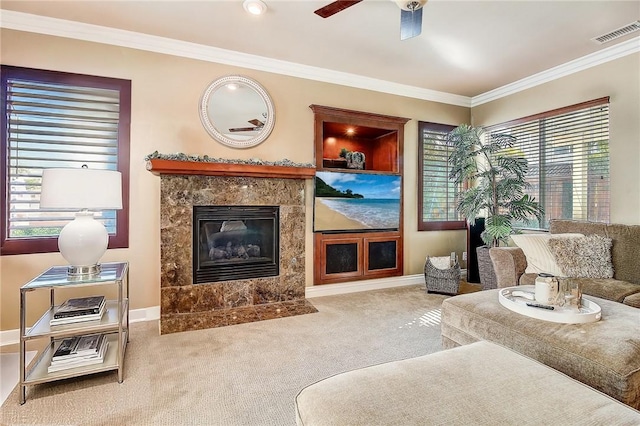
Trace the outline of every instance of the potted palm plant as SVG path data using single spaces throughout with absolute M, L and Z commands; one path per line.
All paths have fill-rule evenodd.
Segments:
M 484 229 L 481 234 L 481 238 L 485 245 L 477 249 L 478 263 L 481 283 L 484 289 L 497 287 L 494 271 L 489 256 L 489 248 L 505 243 L 514 230 L 514 224 L 528 222 L 534 218 L 542 221 L 544 213 L 539 203 L 524 191 L 531 185 L 525 179 L 528 168 L 527 159 L 514 148 L 515 137 L 503 134 L 490 134 L 486 138 L 484 128 L 474 127 L 464 124 L 451 131 L 446 138 L 452 149 L 449 157 L 450 171 L 449 177 L 454 180 L 460 190 L 457 195 L 456 210 L 473 226 L 477 217 L 485 216 Z

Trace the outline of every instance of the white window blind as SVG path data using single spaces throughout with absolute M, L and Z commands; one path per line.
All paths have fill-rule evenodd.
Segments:
M 61 84 L 15 78 L 8 78 L 5 86 L 7 126 L 8 184 L 7 192 L 8 228 L 7 237 L 12 239 L 51 236 L 56 236 L 67 222 L 73 219 L 75 211 L 39 209 L 39 204 L 42 170 L 46 168 L 78 168 L 85 164 L 90 168 L 116 170 L 118 165 L 118 128 L 120 104 L 120 90 Z M 116 210 L 98 212 L 96 218 L 103 222 L 110 234 L 116 233 Z
M 525 119 L 490 127 L 490 131 L 496 133 L 505 133 L 515 137 L 514 154 L 524 155 L 528 159 L 529 169 L 527 179 L 532 187 L 526 192 L 535 197 L 545 209 L 545 219 L 539 229 L 548 229 L 548 221 L 555 218 L 608 222 L 610 202 L 609 177 L 609 110 L 608 97 L 587 103 L 565 108 Z
M 456 200 L 457 186 L 449 177 L 450 166 L 448 160 L 451 148 L 446 140 L 446 135 L 455 128 L 452 126 L 420 122 L 419 127 L 420 131 L 421 161 L 420 167 L 421 173 L 420 197 L 421 203 L 420 219 L 423 225 L 421 229 L 455 229 L 464 227 L 464 222 L 456 210 Z M 443 222 L 451 222 L 444 225 Z M 437 222 L 440 225 L 432 225 Z

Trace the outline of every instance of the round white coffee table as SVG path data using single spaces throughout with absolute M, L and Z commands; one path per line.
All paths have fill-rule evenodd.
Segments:
M 531 293 L 535 293 L 535 286 L 531 285 L 504 288 L 499 290 L 499 302 L 505 307 L 520 314 L 534 318 L 558 323 L 575 324 L 595 322 L 601 320 L 601 309 L 599 305 L 594 302 L 582 297 L 582 306 L 578 307 L 574 305 L 566 306 L 553 306 L 553 310 L 529 306 L 526 304 L 535 302 L 526 298 L 512 295 L 512 292 L 517 290 Z

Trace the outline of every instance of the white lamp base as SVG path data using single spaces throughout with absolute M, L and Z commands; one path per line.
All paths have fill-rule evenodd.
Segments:
M 99 261 L 106 251 L 108 244 L 108 233 L 104 225 L 94 219 L 94 213 L 84 210 L 77 213 L 75 219 L 66 225 L 62 230 L 58 239 L 58 245 L 60 252 L 65 259 L 70 264 L 68 272 L 70 276 L 77 276 L 97 274 L 100 270 Z

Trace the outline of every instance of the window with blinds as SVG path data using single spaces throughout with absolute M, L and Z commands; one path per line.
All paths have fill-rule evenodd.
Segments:
M 549 220 L 554 218 L 609 222 L 610 193 L 609 164 L 609 98 L 601 98 L 596 100 L 493 126 L 487 129 L 489 132 L 510 134 L 515 137 L 514 154 L 523 155 L 527 158 L 529 166 L 527 179 L 531 186 L 527 193 L 535 197 L 545 210 L 545 219 L 538 229 L 549 229 Z
M 455 126 L 423 122 L 419 122 L 419 169 L 420 173 L 418 197 L 419 203 L 418 230 L 464 229 L 466 225 L 456 210 L 456 196 L 458 189 L 455 184 L 449 178 L 450 167 L 448 161 L 450 147 L 445 137 Z
M 74 219 L 75 210 L 42 210 L 39 205 L 42 171 L 46 168 L 79 168 L 85 165 L 93 169 L 119 170 L 128 177 L 128 143 L 130 104 L 130 81 L 2 66 L 3 154 L 2 172 L 5 179 L 3 202 L 3 255 L 31 252 L 56 251 L 57 244 L 51 249 L 45 240 L 55 240 L 63 226 Z M 126 230 L 127 216 L 113 210 L 96 212 L 96 219 L 104 223 L 111 237 L 121 236 Z M 113 245 L 122 246 L 116 241 Z

